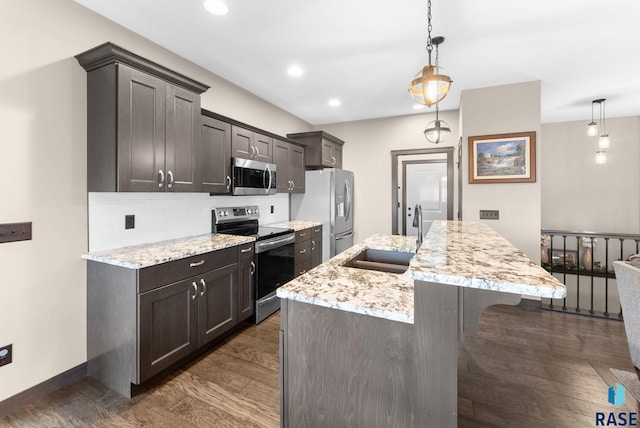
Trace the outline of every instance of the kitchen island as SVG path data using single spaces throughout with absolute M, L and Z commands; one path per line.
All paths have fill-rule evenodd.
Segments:
M 566 293 L 564 286 L 489 227 L 481 223 L 441 221 L 434 222 L 422 245 L 404 273 L 391 273 L 348 267 L 368 250 L 380 250 L 401 253 L 415 252 L 415 237 L 376 235 L 342 253 L 279 289 L 278 296 L 282 298 L 281 357 L 281 423 L 282 427 L 335 426 L 369 427 L 378 426 L 427 427 L 455 427 L 457 419 L 457 347 L 459 335 L 475 329 L 480 315 L 487 306 L 500 303 L 518 304 L 521 294 L 562 299 Z

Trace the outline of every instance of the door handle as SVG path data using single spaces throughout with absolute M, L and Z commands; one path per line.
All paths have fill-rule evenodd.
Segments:
M 256 152 L 256 158 L 259 157 L 260 153 L 259 151 L 259 147 L 256 146 L 255 148 Z
M 252 262 L 251 260 L 250 265 L 251 265 L 250 274 L 252 276 L 254 275 L 256 268 L 256 266 L 253 260 Z
M 194 301 L 198 294 L 198 287 L 195 281 L 193 283 L 192 281 L 193 290 L 194 288 L 194 293 L 192 297 L 190 298 Z
M 170 188 L 172 187 L 174 183 L 174 179 L 172 171 L 169 170 L 167 173 L 167 187 Z
M 201 298 L 206 292 L 206 281 L 205 283 L 204 279 L 200 279 L 200 281 L 203 287 L 202 286 L 202 291 L 200 293 Z
M 250 146 L 250 157 L 253 158 L 255 157 L 255 148 L 254 146 Z
M 160 169 L 158 173 L 158 183 L 159 187 L 162 187 L 164 183 L 165 178 L 164 173 L 162 169 Z
M 231 186 L 231 180 L 230 176 L 227 176 L 226 178 L 227 186 L 226 184 L 226 189 L 229 190 Z

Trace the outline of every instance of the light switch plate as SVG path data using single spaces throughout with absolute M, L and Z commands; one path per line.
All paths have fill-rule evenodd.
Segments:
M 479 218 L 481 219 L 490 220 L 499 220 L 499 210 L 480 210 Z
M 19 241 L 32 240 L 32 222 L 25 222 L 23 223 L 12 223 L 0 224 L 0 243 L 14 242 Z

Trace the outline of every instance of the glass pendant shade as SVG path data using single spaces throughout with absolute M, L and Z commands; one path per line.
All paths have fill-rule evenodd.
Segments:
M 596 158 L 595 160 L 596 164 L 606 164 L 607 159 L 606 158 L 606 152 L 602 150 L 598 150 L 596 153 Z
M 449 92 L 452 80 L 449 76 L 445 74 L 443 68 L 431 65 L 427 65 L 421 70 L 411 82 L 409 89 L 410 94 L 415 102 L 429 106 L 435 105 L 444 99 Z
M 588 136 L 596 136 L 598 133 L 598 127 L 596 123 L 592 121 L 592 122 L 588 124 Z
M 436 144 L 445 141 L 451 132 L 449 125 L 443 120 L 436 119 L 427 124 L 424 134 L 425 138 L 431 143 Z
M 599 137 L 598 148 L 601 149 L 608 149 L 610 146 L 610 142 L 609 135 L 607 134 L 603 134 Z

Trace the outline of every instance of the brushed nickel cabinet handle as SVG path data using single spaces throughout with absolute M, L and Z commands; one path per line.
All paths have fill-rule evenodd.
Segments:
M 250 146 L 251 153 L 250 156 L 252 158 L 256 157 L 255 156 L 255 148 L 254 146 Z
M 190 267 L 195 267 L 202 266 L 205 262 L 204 258 L 203 260 L 202 260 L 198 262 L 196 262 L 190 263 Z
M 252 262 L 251 260 L 250 265 L 251 265 L 250 274 L 252 276 L 254 275 L 256 268 L 256 266 L 253 260 Z
M 195 281 L 193 283 L 192 281 L 193 290 L 194 288 L 194 293 L 192 297 L 190 298 L 194 301 L 198 294 L 198 287 Z
M 245 253 L 250 252 L 252 251 L 252 247 L 249 247 L 245 249 L 241 249 L 241 253 Z
M 200 281 L 202 285 L 202 291 L 200 293 L 201 298 L 206 292 L 206 281 L 205 283 L 204 279 L 200 279 Z
M 306 253 L 306 249 L 303 249 L 298 253 L 302 254 Z
M 257 146 L 255 147 L 256 153 L 256 157 L 259 157 L 260 153 L 259 151 L 259 147 Z
M 170 188 L 172 187 L 174 183 L 174 179 L 172 171 L 169 170 L 167 173 L 167 187 Z
M 306 232 L 303 232 L 299 233 L 299 236 L 302 237 L 306 236 Z
M 163 186 L 165 178 L 164 173 L 162 169 L 160 169 L 158 173 L 158 186 L 161 187 Z
M 229 190 L 231 186 L 231 180 L 230 176 L 227 176 L 226 179 L 227 182 L 226 189 Z
M 314 240 L 312 240 L 311 243 L 311 250 L 314 251 L 315 251 L 316 244 Z

